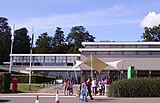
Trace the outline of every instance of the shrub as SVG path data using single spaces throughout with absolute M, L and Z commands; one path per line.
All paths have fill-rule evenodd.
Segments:
M 125 79 L 117 81 L 113 83 L 109 86 L 108 96 L 111 97 L 159 97 L 160 95 L 160 78 L 135 78 L 131 79 Z
M 32 74 L 31 78 L 31 82 L 34 83 L 40 83 L 49 82 L 55 79 L 55 77 L 47 76 L 38 75 L 36 74 Z M 28 83 L 29 81 L 29 75 L 19 74 L 13 74 L 12 77 L 16 77 L 18 81 L 18 83 Z
M 1 74 L 0 72 L 0 92 L 2 93 L 6 93 L 10 92 L 10 85 L 11 77 L 9 73 L 2 72 Z

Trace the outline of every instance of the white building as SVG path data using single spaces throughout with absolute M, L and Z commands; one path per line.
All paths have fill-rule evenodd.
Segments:
M 75 78 L 75 72 L 77 75 L 79 80 L 80 78 L 80 68 L 78 67 L 73 70 L 74 69 L 70 69 L 75 65 L 75 61 L 73 60 L 80 60 L 80 58 L 81 54 L 31 54 L 12 54 L 12 58 L 13 62 L 12 67 L 12 71 L 18 70 L 23 73 L 24 71 L 28 71 L 29 74 L 30 68 L 32 72 L 33 73 L 40 74 L 44 75 L 55 76 L 58 78 Z M 30 57 L 32 58 L 31 60 L 31 69 L 30 67 Z
M 95 73 L 96 77 L 101 78 L 102 78 L 105 76 L 107 76 L 114 79 L 118 79 L 122 77 L 120 76 L 126 77 L 127 75 L 127 70 L 128 66 L 134 66 L 137 74 L 137 76 L 143 77 L 156 76 L 160 76 L 160 62 L 159 64 L 160 58 L 160 42 L 85 42 L 81 43 L 83 44 L 85 48 L 80 48 L 79 50 L 81 53 L 81 58 L 82 62 L 84 60 L 92 54 L 101 60 L 105 62 L 111 62 L 119 60 L 123 60 L 118 64 L 118 69 L 121 71 L 119 71 L 112 67 L 108 67 L 99 74 L 98 75 L 96 71 Z M 84 73 L 84 76 L 90 75 L 89 67 L 83 65 L 82 64 L 81 69 L 84 68 L 88 69 L 88 71 Z
M 104 69 L 100 74 L 93 70 L 93 75 L 99 78 L 102 78 L 106 76 L 114 79 L 118 79 L 122 77 L 126 77 L 127 73 L 127 70 L 128 66 L 134 66 L 137 74 L 137 76 L 144 77 L 148 77 L 150 76 L 155 77 L 160 76 L 160 42 L 84 42 L 82 43 L 84 47 L 85 48 L 79 48 L 80 53 L 82 54 L 32 54 L 32 56 L 29 54 L 12 54 L 13 63 L 12 70 L 17 69 L 15 70 L 22 71 L 29 71 L 30 67 L 29 65 L 30 61 L 30 57 L 32 57 L 32 62 L 31 71 L 35 73 L 49 75 L 57 76 L 59 78 L 75 78 L 76 74 L 79 80 L 81 76 L 86 77 L 92 76 L 91 75 L 91 67 L 87 66 L 88 65 L 83 64 L 73 70 L 74 69 L 70 69 L 75 65 L 75 60 L 85 61 L 88 57 L 92 54 L 104 62 L 111 62 L 119 60 L 123 60 L 118 64 L 118 70 L 114 68 L 109 66 Z

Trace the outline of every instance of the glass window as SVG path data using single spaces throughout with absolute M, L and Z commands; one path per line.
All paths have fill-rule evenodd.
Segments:
M 110 55 L 122 55 L 124 53 L 122 52 L 110 52 Z
M 123 48 L 125 46 L 121 45 L 117 45 L 116 48 Z
M 123 52 L 124 55 L 136 55 L 138 53 L 136 52 Z
M 160 46 L 158 45 L 149 45 L 149 48 L 160 48 Z
M 139 52 L 141 51 L 137 52 L 138 55 L 150 55 L 150 52 Z
M 99 45 L 98 48 L 110 48 L 110 45 Z
M 98 48 L 98 46 L 96 45 L 92 45 L 91 48 Z
M 111 48 L 117 48 L 117 46 L 115 45 L 111 45 Z
M 130 48 L 130 45 L 124 45 L 124 48 Z
M 137 48 L 149 48 L 149 46 L 147 45 L 137 45 Z
M 134 45 L 130 45 L 129 48 L 136 48 L 138 46 Z
M 97 55 L 109 55 L 109 52 L 96 52 Z
M 152 55 L 160 55 L 160 52 L 151 52 Z

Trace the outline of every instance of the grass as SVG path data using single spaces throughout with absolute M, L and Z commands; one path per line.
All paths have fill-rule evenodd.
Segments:
M 27 83 L 18 83 L 18 92 L 21 93 L 29 92 L 36 91 L 42 88 L 42 84 L 36 83 L 32 83 L 31 86 L 31 91 L 29 91 L 29 84 Z M 11 90 L 12 88 L 12 83 L 11 85 Z
M 27 83 L 18 83 L 18 93 L 24 93 L 28 92 L 33 92 L 43 88 L 43 85 L 40 83 L 32 83 L 31 86 L 31 90 L 29 91 L 29 84 Z M 51 85 L 45 85 L 46 88 L 53 86 L 55 86 L 55 84 Z M 11 83 L 11 88 L 10 88 L 12 91 L 12 85 Z

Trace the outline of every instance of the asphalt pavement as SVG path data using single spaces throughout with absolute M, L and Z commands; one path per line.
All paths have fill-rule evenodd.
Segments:
M 39 103 L 55 103 L 56 95 L 56 90 L 59 90 L 59 99 L 60 103 L 83 103 L 81 102 L 80 102 L 79 98 L 78 98 L 75 96 L 76 92 L 79 87 L 79 85 L 74 85 L 74 94 L 72 96 L 64 95 L 63 92 L 63 85 L 59 85 L 54 87 L 44 88 L 40 90 L 35 92 L 25 93 L 18 93 L 4 94 L 0 94 L 0 103 L 35 103 L 36 97 L 38 94 L 39 98 Z M 97 95 L 98 96 L 93 96 L 94 99 L 92 101 L 88 96 L 88 103 L 160 103 L 160 98 L 113 98 L 105 96 L 101 96 Z

